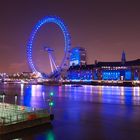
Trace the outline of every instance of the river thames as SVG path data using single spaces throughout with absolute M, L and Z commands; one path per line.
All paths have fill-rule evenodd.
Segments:
M 14 104 L 14 95 L 18 93 L 18 104 L 21 105 L 30 106 L 36 108 L 44 108 L 48 109 L 48 103 L 49 93 L 54 91 L 54 103 L 53 112 L 55 116 L 54 120 L 50 126 L 45 126 L 39 127 L 9 135 L 0 138 L 6 140 L 10 139 L 21 140 L 82 140 L 123 140 L 127 139 L 140 140 L 140 87 L 124 87 L 102 86 L 67 86 L 52 86 L 17 84 L 0 84 L 0 92 L 6 92 L 5 102 Z

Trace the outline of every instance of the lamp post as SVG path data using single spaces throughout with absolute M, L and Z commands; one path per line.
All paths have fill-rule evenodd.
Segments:
M 18 108 L 17 108 L 16 104 L 17 106 L 17 102 L 18 96 L 19 95 L 15 94 L 15 113 L 16 113 Z M 18 114 L 16 114 L 16 120 L 18 123 Z
M 18 96 L 19 95 L 15 94 L 15 105 L 17 105 L 17 100 Z
M 3 103 L 5 102 L 5 95 L 4 91 L 2 95 Z

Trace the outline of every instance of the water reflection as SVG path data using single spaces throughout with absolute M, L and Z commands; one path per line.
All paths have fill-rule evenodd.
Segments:
M 15 85 L 10 86 L 8 85 L 2 86 L 1 84 L 3 91 L 5 91 L 10 96 L 14 95 L 15 93 L 19 93 L 20 91 L 19 98 L 19 103 L 24 105 L 26 106 L 30 106 L 34 107 L 43 108 L 47 107 L 48 103 L 47 104 L 48 95 L 50 92 L 54 92 L 54 101 L 56 98 L 60 101 L 64 99 L 77 101 L 92 102 L 100 103 L 121 104 L 140 105 L 140 87 L 125 87 L 101 86 L 83 86 L 75 87 L 70 85 L 62 86 L 52 86 L 32 85 L 26 85 L 22 84 L 21 83 L 20 88 Z M 5 99 L 9 101 L 10 100 L 12 99 L 12 103 L 14 100 L 14 99 L 15 98 L 8 99 L 8 97 Z
M 54 134 L 50 129 L 49 131 L 43 134 L 38 135 L 36 136 L 36 140 L 55 140 L 55 135 Z
M 46 107 L 45 98 L 45 96 L 44 87 L 40 85 L 29 85 L 31 86 L 26 86 L 24 90 L 23 101 L 23 103 L 22 104 L 26 106 L 29 106 L 38 108 L 42 108 Z M 22 96 L 22 93 L 21 94 Z
M 48 126 L 44 125 L 42 126 L 31 128 L 33 129 L 28 129 L 22 130 L 18 132 L 9 134 L 8 135 L 4 135 L 0 136 L 0 140 L 56 140 L 55 138 L 55 134 L 53 133 L 53 129 L 51 124 L 47 125 Z
M 65 88 L 62 88 L 61 86 L 61 93 L 59 89 L 59 93 L 58 96 L 61 97 L 66 97 L 70 99 L 77 100 L 77 101 L 80 100 L 94 102 L 104 103 L 127 104 L 136 105 L 140 103 L 140 88 L 138 87 L 126 87 L 108 86 L 85 86 L 75 87 L 68 85 L 69 86 L 65 86 Z M 62 92 L 63 90 L 63 94 Z
M 46 140 L 56 140 L 56 132 L 58 137 L 60 133 L 66 137 L 63 131 L 70 133 L 71 129 L 82 129 L 78 126 L 84 125 L 83 130 L 88 131 L 90 130 L 85 130 L 86 126 L 90 129 L 92 123 L 94 119 L 99 122 L 101 127 L 106 118 L 112 119 L 114 121 L 116 116 L 118 117 L 122 116 L 122 120 L 131 119 L 139 119 L 139 115 L 137 111 L 134 111 L 133 105 L 140 105 L 140 87 L 130 87 L 96 86 L 83 86 L 75 87 L 70 85 L 66 86 L 54 86 L 32 85 L 26 85 L 20 84 L 22 85 L 0 85 L 0 89 L 5 91 L 7 96 L 6 97 L 6 101 L 11 102 L 11 97 L 15 93 L 19 93 L 19 104 L 40 108 L 48 108 L 48 104 L 47 100 L 50 92 L 54 92 L 54 99 L 55 105 L 53 110 L 56 118 L 54 126 L 55 130 L 51 128 L 42 130 L 40 128 L 38 129 L 28 136 L 18 135 L 14 138 L 32 139 L 41 140 L 39 139 Z M 107 128 L 102 127 L 105 131 L 108 135 Z M 72 133 L 77 134 L 76 131 Z M 93 125 L 95 127 L 95 121 Z M 109 130 L 112 130 L 111 126 Z M 82 124 L 79 123 L 82 122 Z M 114 108 L 115 105 L 115 110 Z

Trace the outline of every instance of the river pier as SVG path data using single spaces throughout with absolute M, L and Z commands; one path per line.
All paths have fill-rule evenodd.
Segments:
M 0 135 L 18 131 L 23 129 L 30 128 L 36 126 L 38 126 L 44 124 L 51 123 L 54 117 L 53 114 L 49 113 L 46 109 L 40 109 L 28 107 L 16 105 L 4 103 L 0 103 Z

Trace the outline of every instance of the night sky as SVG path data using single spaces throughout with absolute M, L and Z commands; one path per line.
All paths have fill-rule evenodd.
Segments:
M 135 59 L 140 58 L 140 2 L 135 2 L 131 0 L 131 2 L 120 0 L 113 0 L 109 1 L 105 0 L 100 1 L 100 0 L 95 1 L 93 0 L 0 0 L 0 72 L 7 72 L 11 73 L 15 72 L 30 71 L 26 58 L 26 46 L 31 32 L 34 25 L 42 18 L 48 15 L 56 15 L 60 17 L 64 20 L 68 27 L 71 35 L 71 39 L 72 47 L 79 46 L 83 47 L 87 49 L 88 57 L 88 63 L 94 63 L 95 60 L 102 61 L 120 61 L 122 51 L 125 50 L 126 54 L 127 60 L 131 60 Z M 48 46 L 54 48 L 56 56 L 57 62 L 60 63 L 63 53 L 64 44 L 63 35 L 60 30 L 56 25 L 52 24 L 48 24 L 41 28 L 38 34 L 34 44 L 33 55 L 34 60 L 41 71 L 49 71 L 48 67 L 49 63 L 47 53 L 42 50 L 43 46 Z

